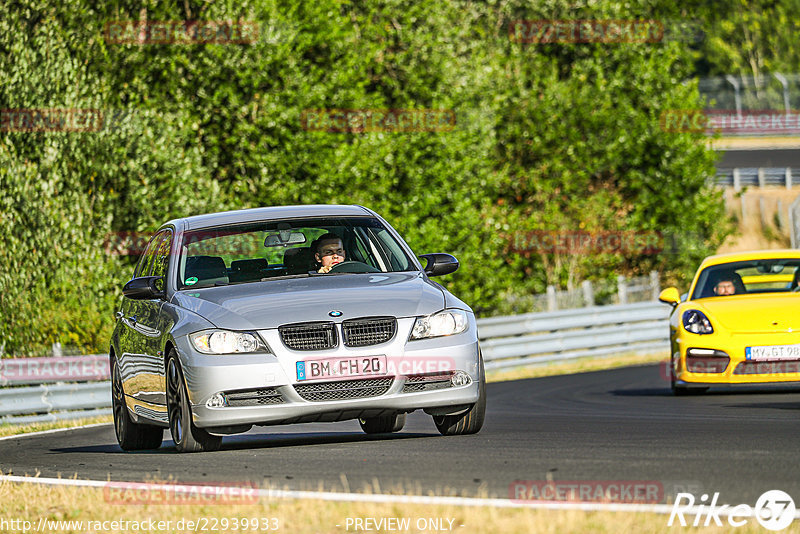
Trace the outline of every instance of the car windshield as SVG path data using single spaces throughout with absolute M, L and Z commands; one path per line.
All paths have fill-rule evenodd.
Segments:
M 691 299 L 729 296 L 734 295 L 760 293 L 773 293 L 798 291 L 798 285 L 800 281 L 800 258 L 784 258 L 780 259 L 757 260 L 734 262 L 711 266 L 703 270 L 700 274 Z
M 392 272 L 418 270 L 401 245 L 378 219 L 367 217 L 353 218 L 310 218 L 238 224 L 186 232 L 183 237 L 178 268 L 178 288 L 182 289 L 264 281 L 289 277 L 327 276 L 346 273 Z M 321 265 L 317 251 L 333 257 L 336 263 L 328 274 L 320 274 Z

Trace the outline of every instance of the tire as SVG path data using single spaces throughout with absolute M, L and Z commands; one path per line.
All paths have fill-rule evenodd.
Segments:
M 359 423 L 363 431 L 368 434 L 376 434 L 398 432 L 404 427 L 406 420 L 406 414 L 404 413 L 386 416 L 382 416 L 370 418 L 360 418 Z
M 710 388 L 706 387 L 690 388 L 680 386 L 676 386 L 673 382 L 672 387 L 672 391 L 673 395 L 678 396 L 693 396 L 700 395 L 706 392 Z
M 163 437 L 163 428 L 154 425 L 140 424 L 132 421 L 125 400 L 121 377 L 116 359 L 112 357 L 112 402 L 115 433 L 120 447 L 126 451 L 158 449 L 162 443 Z
M 172 349 L 168 355 L 167 364 L 167 403 L 169 418 L 169 426 L 175 446 L 179 452 L 201 452 L 219 450 L 223 438 L 209 434 L 204 430 L 196 427 L 193 423 L 184 379 L 176 352 Z
M 480 374 L 479 397 L 477 402 L 468 410 L 462 414 L 441 416 L 433 416 L 434 423 L 438 431 L 443 435 L 461 435 L 474 434 L 480 431 L 484 423 L 486 406 L 485 375 L 482 356 L 480 358 Z
M 708 390 L 708 387 L 704 387 L 690 388 L 682 386 L 678 386 L 676 383 L 676 378 L 674 374 L 674 367 L 670 363 L 670 382 L 672 394 L 675 396 L 694 396 L 702 394 Z

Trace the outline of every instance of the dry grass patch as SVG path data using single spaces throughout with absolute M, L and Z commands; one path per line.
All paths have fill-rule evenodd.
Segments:
M 10 424 L 6 423 L 0 424 L 0 437 L 50 430 L 57 429 L 72 428 L 92 424 L 111 423 L 113 419 L 111 415 L 105 415 L 88 418 L 28 424 Z
M 247 532 L 326 533 L 356 532 L 355 519 L 379 521 L 383 519 L 408 520 L 408 530 L 377 529 L 378 532 L 434 532 L 433 526 L 452 525 L 450 532 L 519 534 L 538 533 L 607 533 L 630 532 L 642 533 L 672 531 L 714 533 L 730 532 L 730 527 L 685 528 L 677 526 L 667 527 L 668 515 L 648 513 L 593 512 L 440 505 L 386 504 L 290 499 L 263 499 L 253 504 L 197 505 L 156 504 L 142 505 L 117 505 L 107 502 L 103 489 L 46 486 L 1 482 L 0 487 L 0 519 L 30 521 L 34 530 L 40 519 L 45 522 L 47 532 L 187 532 L 190 520 L 208 526 L 206 531 L 235 532 L 234 519 L 239 519 L 239 533 L 245 518 L 258 520 L 258 529 Z M 134 522 L 162 522 L 158 530 L 134 529 Z M 755 528 L 751 523 L 735 530 L 743 534 L 763 530 Z M 800 532 L 793 524 L 786 532 Z M 53 523 L 57 521 L 73 521 L 72 525 Z M 6 525 L 3 531 L 14 531 Z M 115 528 L 110 521 L 118 521 Z

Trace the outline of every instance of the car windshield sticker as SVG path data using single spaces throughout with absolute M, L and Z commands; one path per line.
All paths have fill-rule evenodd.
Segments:
M 198 282 L 198 278 L 196 277 L 190 277 L 185 280 L 185 284 L 188 285 L 193 285 L 197 283 Z

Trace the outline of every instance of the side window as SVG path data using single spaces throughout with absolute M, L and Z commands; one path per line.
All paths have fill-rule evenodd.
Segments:
M 148 276 L 152 268 L 156 251 L 159 244 L 163 237 L 163 233 L 160 233 L 152 238 L 141 257 L 134 272 L 134 278 Z
M 168 266 L 172 241 L 172 234 L 171 230 L 166 230 L 162 233 L 164 238 L 157 238 L 158 244 L 154 254 L 152 276 L 156 276 L 165 277 L 167 273 L 167 268 Z

